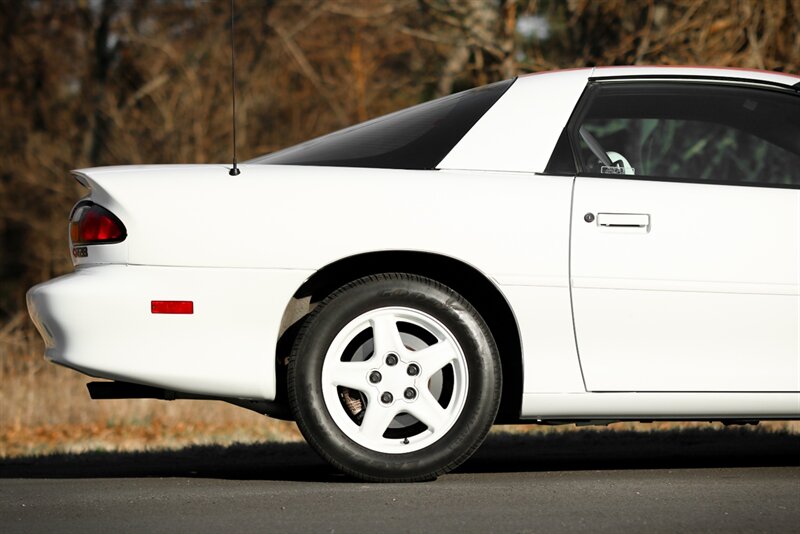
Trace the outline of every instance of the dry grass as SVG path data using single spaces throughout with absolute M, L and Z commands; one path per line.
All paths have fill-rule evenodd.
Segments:
M 590 430 L 596 432 L 613 431 L 620 432 L 661 433 L 673 431 L 689 431 L 722 430 L 729 427 L 720 422 L 681 422 L 660 421 L 651 423 L 629 422 L 620 422 L 602 426 L 591 426 L 587 427 L 570 424 L 553 426 L 533 425 L 502 425 L 493 427 L 493 432 L 512 434 L 525 434 L 533 432 L 540 434 L 554 434 Z M 732 426 L 743 431 L 750 430 L 769 433 L 794 434 L 800 435 L 800 421 L 781 421 L 763 421 L 756 425 Z
M 302 439 L 295 424 L 267 418 L 235 406 L 213 401 L 182 401 L 132 400 L 91 401 L 84 385 L 91 379 L 78 373 L 47 362 L 41 357 L 43 346 L 37 334 L 30 326 L 26 315 L 20 313 L 0 330 L 0 458 L 59 453 L 76 453 L 88 451 L 134 451 L 179 448 L 194 445 L 297 441 Z M 605 430 L 646 432 L 682 429 L 723 428 L 719 423 L 662 423 L 618 423 L 610 425 Z M 575 425 L 548 426 L 511 425 L 495 427 L 494 432 L 543 434 L 575 432 Z M 758 427 L 761 431 L 800 434 L 800 422 L 764 422 Z

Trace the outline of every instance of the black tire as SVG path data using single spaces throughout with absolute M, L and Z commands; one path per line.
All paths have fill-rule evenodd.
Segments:
M 406 482 L 430 480 L 456 467 L 469 458 L 483 441 L 494 420 L 500 401 L 502 375 L 497 347 L 489 329 L 475 309 L 455 291 L 431 279 L 409 274 L 387 273 L 361 278 L 342 287 L 323 300 L 304 321 L 293 348 L 288 367 L 288 398 L 299 428 L 307 441 L 323 458 L 342 471 L 359 479 L 377 482 Z M 386 452 L 367 447 L 351 439 L 335 420 L 329 408 L 331 395 L 329 388 L 327 405 L 323 394 L 322 373 L 324 361 L 335 338 L 351 321 L 370 313 L 382 313 L 382 309 L 410 309 L 433 318 L 452 335 L 450 345 L 460 349 L 459 369 L 467 368 L 458 387 L 461 410 L 453 409 L 449 428 L 437 433 L 420 420 L 397 431 L 411 434 L 416 431 L 434 442 L 419 441 L 421 448 L 410 452 Z M 383 435 L 375 434 L 377 438 L 395 446 L 389 435 L 391 426 Z M 433 379 L 425 379 L 421 387 L 430 388 Z M 441 400 L 447 393 L 440 393 L 439 403 L 445 405 L 453 401 Z M 364 401 L 362 421 L 371 401 Z M 442 391 L 447 390 L 446 379 L 440 379 Z M 348 400 L 353 392 L 363 395 L 356 390 L 347 390 Z M 342 400 L 342 410 L 351 409 Z M 399 419 L 392 419 L 392 424 L 399 425 Z M 449 372 L 447 366 L 438 373 Z M 410 443 L 406 437 L 401 443 Z

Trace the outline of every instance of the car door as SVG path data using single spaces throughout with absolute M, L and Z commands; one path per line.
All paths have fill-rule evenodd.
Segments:
M 577 346 L 588 391 L 783 392 L 800 390 L 800 99 L 790 92 L 758 87 L 695 81 L 595 82 L 587 91 L 569 129 L 579 166 L 572 208 L 570 276 Z

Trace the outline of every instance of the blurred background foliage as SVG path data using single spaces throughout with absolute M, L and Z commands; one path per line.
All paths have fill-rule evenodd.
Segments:
M 584 66 L 632 64 L 699 64 L 800 72 L 800 0 L 638 0 L 238 0 L 236 21 L 237 81 L 240 161 L 434 97 L 527 72 Z M 83 193 L 67 174 L 69 169 L 100 165 L 151 163 L 199 163 L 228 161 L 231 156 L 229 14 L 228 1 L 88 0 L 33 1 L 5 0 L 0 5 L 0 317 L 2 325 L 22 309 L 27 286 L 71 269 L 66 242 L 66 220 L 70 207 Z
M 800 0 L 237 0 L 235 43 L 237 55 L 237 112 L 240 161 L 382 114 L 438 96 L 527 72 L 599 65 L 658 64 L 716 65 L 799 72 L 800 64 Z M 228 0 L 201 1 L 181 0 L 3 0 L 0 4 L 0 365 L 0 424 L 44 424 L 40 410 L 22 417 L 14 406 L 36 402 L 21 384 L 10 386 L 20 376 L 35 382 L 42 372 L 41 347 L 24 314 L 24 293 L 28 286 L 71 270 L 66 234 L 67 213 L 84 191 L 68 176 L 69 169 L 114 164 L 228 162 L 231 156 L 229 10 Z

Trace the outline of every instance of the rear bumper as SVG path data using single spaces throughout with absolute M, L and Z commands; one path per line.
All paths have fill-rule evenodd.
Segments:
M 284 310 L 296 290 L 312 272 L 302 270 L 201 268 L 104 265 L 81 268 L 74 273 L 34 286 L 27 294 L 29 312 L 46 345 L 45 358 L 94 377 L 119 380 L 201 395 L 271 400 L 275 397 L 275 347 Z M 151 314 L 151 300 L 190 300 L 194 302 L 194 313 L 190 315 Z

